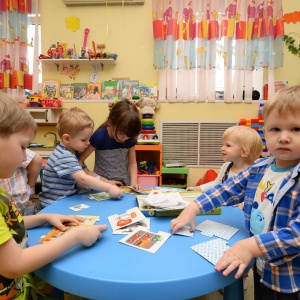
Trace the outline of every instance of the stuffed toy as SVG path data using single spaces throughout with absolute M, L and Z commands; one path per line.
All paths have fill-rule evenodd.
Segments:
M 158 100 L 153 99 L 148 97 L 144 97 L 140 99 L 139 99 L 137 103 L 137 104 L 140 108 L 140 112 L 142 115 L 146 114 L 150 114 L 154 115 L 155 113 L 155 109 L 159 108 L 159 104 Z

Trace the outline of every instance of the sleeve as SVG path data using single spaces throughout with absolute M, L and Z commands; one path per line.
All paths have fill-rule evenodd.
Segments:
M 217 178 L 213 181 L 203 184 L 199 186 L 202 192 L 205 192 L 214 187 L 217 185 L 222 183 L 222 180 L 229 164 L 231 163 L 229 162 L 227 162 L 222 165 L 219 173 Z
M 67 156 L 65 156 L 58 159 L 56 162 L 55 166 L 53 166 L 53 168 L 58 175 L 60 177 L 67 176 L 69 175 L 83 170 L 83 168 L 79 165 L 78 160 L 75 156 L 71 155 Z
M 92 135 L 90 139 L 90 143 L 95 149 L 99 149 L 99 145 L 103 144 L 102 143 L 103 137 L 103 130 L 99 129 L 100 130 L 96 130 Z
M 35 156 L 36 154 L 37 153 L 28 149 L 26 149 L 26 154 L 27 160 L 23 162 L 22 161 L 22 166 L 23 168 L 27 168 L 27 167 Z

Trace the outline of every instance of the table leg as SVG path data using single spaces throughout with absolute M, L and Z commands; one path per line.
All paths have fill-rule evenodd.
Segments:
M 230 285 L 226 286 L 224 289 L 224 300 L 231 300 L 233 299 L 238 300 L 242 300 L 244 299 L 243 284 L 243 277 L 240 278 Z

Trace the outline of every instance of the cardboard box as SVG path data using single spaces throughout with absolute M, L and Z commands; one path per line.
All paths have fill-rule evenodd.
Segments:
M 138 207 L 141 211 L 146 217 L 162 217 L 177 216 L 181 213 L 183 209 L 168 210 L 162 209 L 157 209 L 157 208 L 145 205 L 144 204 L 143 200 L 148 196 L 146 195 L 140 195 L 136 194 L 137 203 Z M 189 202 L 191 202 L 201 194 L 201 192 L 192 192 L 182 191 L 184 192 L 179 192 L 183 199 Z M 218 208 L 200 215 L 220 215 L 222 211 L 222 207 L 218 207 Z

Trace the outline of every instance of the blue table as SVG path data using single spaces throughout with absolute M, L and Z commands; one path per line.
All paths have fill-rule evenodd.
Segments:
M 112 231 L 107 217 L 114 214 L 122 214 L 128 209 L 136 206 L 135 195 L 125 194 L 121 200 L 108 200 L 100 202 L 89 199 L 88 194 L 80 194 L 59 201 L 45 208 L 42 212 L 69 214 L 75 213 L 69 207 L 83 203 L 89 205 L 89 209 L 84 209 L 75 214 L 88 215 L 101 215 L 100 223 L 108 224 L 108 230 L 103 233 L 103 238 L 99 240 L 90 248 L 79 245 L 64 254 L 53 262 L 36 271 L 36 274 L 47 282 L 60 289 L 76 295 L 93 299 L 145 299 L 186 299 L 210 293 L 224 287 L 224 299 L 243 299 L 243 292 L 242 279 L 236 280 L 233 274 L 226 277 L 214 270 L 214 266 L 190 248 L 194 245 L 212 239 L 204 236 L 198 231 L 194 231 L 194 237 L 187 237 L 173 234 L 162 247 L 154 254 L 119 243 L 125 235 L 112 235 Z M 222 215 L 197 216 L 197 225 L 207 219 L 223 223 L 241 229 L 229 241 L 229 246 L 248 236 L 244 223 L 244 215 L 240 209 L 231 207 L 222 207 Z M 150 231 L 155 232 L 161 231 L 170 232 L 170 221 L 173 217 L 152 217 L 150 224 Z M 29 247 L 38 244 L 41 236 L 49 232 L 51 228 L 50 225 L 29 230 Z

